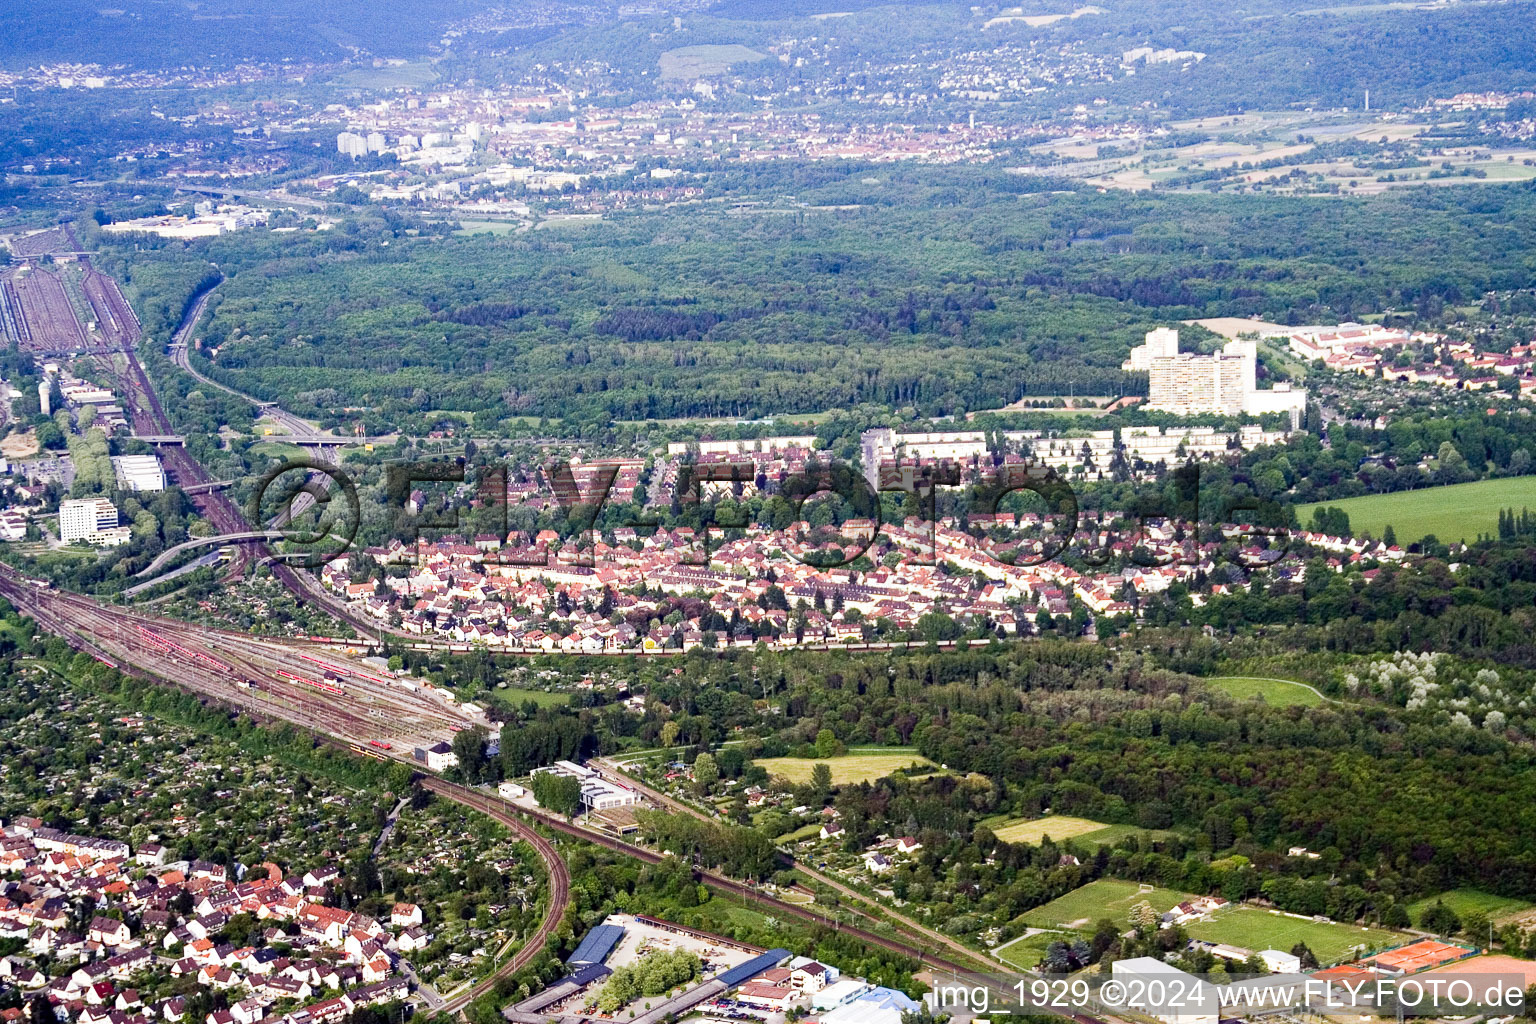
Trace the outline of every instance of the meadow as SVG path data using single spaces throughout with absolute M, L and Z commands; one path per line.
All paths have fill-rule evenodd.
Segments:
M 1323 702 L 1325 698 L 1308 686 L 1293 681 L 1264 677 L 1225 676 L 1207 678 L 1204 682 L 1240 700 L 1258 697 L 1270 706 L 1314 706 Z
M 874 781 L 892 774 L 901 769 L 914 766 L 936 767 L 931 761 L 913 752 L 896 750 L 891 752 L 871 753 L 852 753 L 836 757 L 821 759 L 786 757 L 762 759 L 752 762 L 762 767 L 772 776 L 780 776 L 795 784 L 809 783 L 815 764 L 828 764 L 832 774 L 832 784 L 836 786 Z
M 1392 526 L 1399 545 L 1405 545 L 1432 534 L 1441 542 L 1474 541 L 1479 534 L 1494 534 L 1497 529 L 1498 512 L 1503 509 L 1536 508 L 1536 476 L 1520 476 L 1331 501 L 1295 507 L 1298 521 L 1306 526 L 1316 507 L 1331 506 L 1343 510 L 1349 517 L 1351 529 L 1358 536 L 1366 531 L 1379 540 L 1388 525 Z
M 1051 943 L 1058 941 L 1071 942 L 1081 937 L 1072 933 L 1056 931 L 1042 931 L 1018 939 L 998 947 L 992 951 L 994 956 L 1003 963 L 1019 971 L 1031 971 L 1044 957 L 1047 949 Z
M 732 65 L 760 61 L 766 58 L 766 54 L 739 44 L 702 44 L 667 50 L 660 55 L 660 70 L 662 79 L 690 78 L 725 73 Z
M 1533 904 L 1527 901 L 1492 894 L 1473 889 L 1457 889 L 1416 901 L 1407 907 L 1411 920 L 1417 925 L 1425 912 L 1438 901 L 1442 902 L 1462 919 L 1474 912 L 1485 914 L 1494 921 L 1521 913 L 1532 908 Z
M 539 690 L 512 688 L 497 691 L 498 695 L 504 700 L 515 706 L 530 700 L 540 708 L 565 706 L 569 704 L 571 695 L 567 693 L 558 693 Z

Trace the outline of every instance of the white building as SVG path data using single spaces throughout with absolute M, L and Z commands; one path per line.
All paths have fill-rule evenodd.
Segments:
M 1238 339 L 1228 342 L 1220 352 L 1207 355 L 1178 351 L 1178 331 L 1162 327 L 1146 334 L 1146 344 L 1133 348 L 1122 369 L 1148 372 L 1149 398 L 1146 409 L 1182 415 L 1214 414 L 1229 415 L 1288 412 L 1293 428 L 1298 425 L 1306 403 L 1306 392 L 1283 384 L 1265 392 L 1257 388 L 1257 345 L 1253 340 Z
M 1152 359 L 1171 358 L 1178 355 L 1179 331 L 1169 328 L 1157 328 L 1145 335 L 1145 344 L 1132 349 L 1124 368 L 1142 371 L 1150 370 Z
M 602 778 L 593 770 L 566 760 L 561 760 L 550 766 L 534 769 L 530 774 L 534 775 L 545 773 L 575 778 L 579 781 L 581 789 L 581 802 L 586 811 L 598 811 L 639 804 L 641 800 L 639 793 L 629 788 Z
M 143 492 L 163 491 L 166 486 L 166 477 L 158 456 L 152 455 L 134 455 L 132 456 L 115 456 L 111 458 L 115 476 L 120 489 Z
M 27 530 L 27 519 L 25 514 L 17 509 L 0 510 L 0 539 L 7 541 L 13 541 L 25 539 Z
M 1301 972 L 1301 962 L 1299 957 L 1287 952 L 1271 949 L 1260 951 L 1258 955 L 1262 958 L 1269 971 L 1273 973 L 1295 974 Z
M 1215 987 L 1180 969 L 1151 957 L 1138 957 L 1114 962 L 1111 969 L 1113 978 L 1123 983 L 1133 978 L 1139 983 L 1127 986 L 1127 991 L 1132 997 L 1125 1005 L 1167 1024 L 1218 1024 L 1220 1013 L 1220 1000 Z M 1137 998 L 1138 993 L 1144 993 L 1147 998 Z
M 122 544 L 130 539 L 131 531 L 129 527 L 118 527 L 118 511 L 106 498 L 67 499 L 61 503 L 59 514 L 60 538 L 66 543 L 81 541 L 94 545 L 105 546 Z
M 354 159 L 368 154 L 368 142 L 363 136 L 350 132 L 342 132 L 337 135 L 337 150 L 340 154 L 349 156 Z

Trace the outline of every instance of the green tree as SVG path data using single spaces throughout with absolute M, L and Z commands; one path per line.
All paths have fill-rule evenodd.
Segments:
M 711 792 L 718 781 L 720 773 L 714 757 L 708 753 L 700 753 L 697 758 L 693 767 L 695 787 L 702 796 Z
M 581 803 L 580 782 L 575 778 L 550 772 L 540 772 L 532 775 L 531 786 L 533 795 L 538 804 L 554 813 L 570 817 L 574 815 L 580 810 Z
M 817 762 L 812 768 L 810 783 L 813 790 L 819 795 L 823 797 L 832 791 L 832 775 L 830 766 L 823 762 Z

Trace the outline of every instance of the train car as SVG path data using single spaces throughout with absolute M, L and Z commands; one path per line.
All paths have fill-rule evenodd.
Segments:
M 115 669 L 119 668 L 116 662 L 101 655 L 93 655 L 93 658 L 99 662 L 111 668 Z
M 346 695 L 343 687 L 297 675 L 283 670 L 277 670 L 277 676 L 337 695 Z
M 388 750 L 392 749 L 392 745 L 390 743 L 378 740 L 370 740 L 368 744 L 383 750 Z

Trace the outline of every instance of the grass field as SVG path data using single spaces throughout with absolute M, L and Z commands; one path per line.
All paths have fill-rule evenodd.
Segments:
M 1132 906 L 1146 900 L 1159 915 L 1181 902 L 1191 898 L 1189 894 L 1158 888 L 1143 892 L 1137 883 L 1113 879 L 1101 878 L 1024 914 L 1023 921 L 1032 927 L 1055 928 L 1091 929 L 1098 920 L 1108 917 L 1118 925 L 1129 928 L 1128 915 Z
M 1370 532 L 1373 537 L 1380 538 L 1388 524 L 1392 526 L 1399 544 L 1408 544 L 1432 533 L 1441 542 L 1472 541 L 1481 533 L 1494 534 L 1497 528 L 1497 513 L 1504 508 L 1536 508 L 1536 476 L 1522 476 L 1296 506 L 1296 516 L 1303 527 L 1308 525 L 1314 509 L 1320 506 L 1336 506 L 1347 513 L 1354 533 Z
M 329 84 L 345 88 L 378 89 L 421 88 L 436 80 L 439 76 L 428 62 L 416 62 L 375 68 L 356 68 L 333 78 Z
M 916 765 L 934 766 L 932 762 L 914 752 L 897 751 L 880 753 L 854 753 L 826 759 L 810 759 L 787 757 L 763 759 L 752 762 L 762 767 L 772 776 L 780 776 L 795 784 L 809 783 L 814 764 L 826 763 L 831 769 L 833 785 L 839 786 L 852 783 L 871 782 L 892 774 L 900 769 Z
M 1228 676 L 1207 678 L 1204 682 L 1238 699 L 1258 697 L 1271 706 L 1312 706 L 1322 703 L 1324 699 L 1316 691 L 1296 682 L 1273 678 L 1257 677 Z
M 569 703 L 570 695 L 565 693 L 554 693 L 536 690 L 508 688 L 499 692 L 502 698 L 515 705 L 519 705 L 526 701 L 533 701 L 539 708 L 558 707 L 565 706 Z
M 811 823 L 780 836 L 775 839 L 775 845 L 785 845 L 815 837 L 820 833 L 821 824 Z
M 1480 912 L 1487 915 L 1494 921 L 1531 909 L 1533 904 L 1527 901 L 1495 895 L 1472 889 L 1458 889 L 1414 902 L 1407 907 L 1411 919 L 1417 926 L 1423 914 L 1439 900 L 1464 920 L 1469 913 Z
M 1004 963 L 1020 971 L 1032 970 L 1044 956 L 1047 948 L 1051 943 L 1057 941 L 1072 942 L 1082 937 L 1073 933 L 1048 931 L 1034 934 L 1017 940 L 993 951 L 995 956 Z
M 522 222 L 511 221 L 462 220 L 455 234 L 463 236 L 469 236 L 482 233 L 486 233 L 494 235 L 506 235 L 520 233 L 526 227 Z
M 1146 831 L 1133 825 L 1109 825 L 1091 820 L 1068 816 L 1052 815 L 1038 819 L 994 819 L 983 822 L 1001 840 L 1011 843 L 1039 844 L 1047 835 L 1054 841 L 1077 839 L 1105 845 L 1112 844 L 1125 836 Z
M 1290 950 L 1297 942 L 1304 942 L 1324 965 L 1345 957 L 1355 945 L 1364 944 L 1372 949 L 1400 943 L 1409 937 L 1402 934 L 1378 929 L 1367 929 L 1335 923 L 1304 920 L 1243 906 L 1219 912 L 1209 921 L 1200 921 L 1186 925 L 1185 929 L 1192 938 L 1223 943 L 1255 951 L 1269 949 Z

